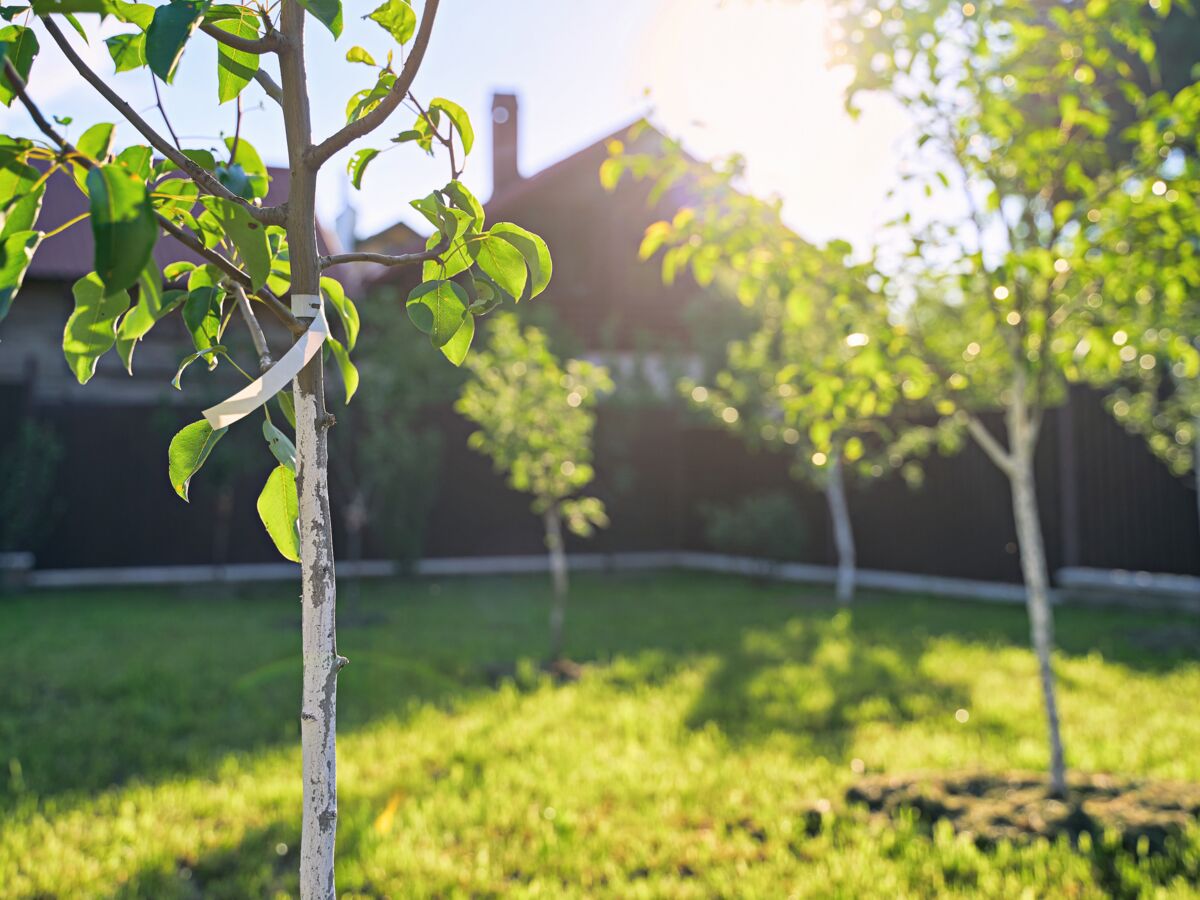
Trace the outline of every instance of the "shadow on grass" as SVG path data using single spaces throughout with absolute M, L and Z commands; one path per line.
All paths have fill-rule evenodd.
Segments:
M 6 599 L 0 606 L 0 633 L 21 636 L 6 649 L 0 736 L 0 812 L 22 802 L 91 793 L 133 781 L 212 772 L 226 754 L 299 747 L 299 615 L 293 590 L 266 588 L 214 597 L 201 587 L 185 592 L 145 591 L 46 593 Z M 840 754 L 852 729 L 863 722 L 914 717 L 930 705 L 953 709 L 960 691 L 919 670 L 923 650 L 938 637 L 998 646 L 1026 646 L 1028 631 L 1023 608 L 907 597 L 868 598 L 843 619 L 820 590 L 708 575 L 660 574 L 575 577 L 568 612 L 568 656 L 605 667 L 610 683 L 633 687 L 664 680 L 703 657 L 718 657 L 718 667 L 689 717 L 694 726 L 713 721 L 736 738 L 752 739 L 779 731 L 814 735 L 814 752 Z M 340 650 L 352 660 L 339 681 L 339 729 L 342 733 L 431 704 L 448 707 L 489 690 L 485 666 L 498 660 L 539 659 L 545 654 L 549 592 L 545 577 L 449 579 L 368 583 L 346 614 Z M 1160 646 L 1181 618 L 1104 610 L 1066 609 L 1058 613 L 1063 653 L 1099 652 L 1129 667 L 1162 671 L 1196 658 L 1197 647 Z
M 850 611 L 808 615 L 780 623 L 776 628 L 744 631 L 738 644 L 722 657 L 688 716 L 688 725 L 699 729 L 714 723 L 734 741 L 757 741 L 781 732 L 799 740 L 812 753 L 841 761 L 858 727 L 873 721 L 910 722 L 938 711 L 966 706 L 967 694 L 961 687 L 938 680 L 920 666 L 927 642 L 894 634 L 883 638 L 856 628 Z

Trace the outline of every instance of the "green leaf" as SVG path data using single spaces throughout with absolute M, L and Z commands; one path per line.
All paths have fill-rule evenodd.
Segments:
M 125 167 L 133 174 L 144 180 L 148 180 L 151 174 L 152 164 L 152 151 L 149 146 L 139 145 L 131 145 L 122 150 L 116 157 L 115 162 Z
M 132 375 L 132 356 L 137 344 L 153 327 L 156 323 L 182 304 L 187 296 L 187 292 L 180 290 L 170 290 L 161 295 L 156 308 L 152 292 L 143 289 L 137 303 L 121 318 L 117 331 L 117 351 L 128 373 Z M 138 285 L 145 284 L 143 279 Z M 152 261 L 147 270 L 153 266 Z
M 0 229 L 0 243 L 17 232 L 32 231 L 40 213 L 47 183 L 43 180 L 35 187 L 30 187 L 17 194 L 17 199 L 8 206 L 3 215 L 3 225 Z
M 13 64 L 22 80 L 27 84 L 33 61 L 40 49 L 36 34 L 25 26 L 11 25 L 0 29 L 0 43 L 4 57 Z M 0 68 L 0 102 L 9 107 L 16 94 Z
M 530 273 L 530 298 L 536 297 L 546 289 L 552 277 L 552 261 L 546 242 L 539 236 L 512 223 L 502 222 L 495 225 L 489 230 L 489 234 L 496 236 L 513 245 L 522 255 Z
M 295 475 L 283 464 L 273 470 L 257 500 L 256 506 L 260 517 L 269 535 L 282 556 L 294 562 L 300 562 L 300 549 L 298 523 L 298 499 Z
M 119 34 L 105 39 L 105 43 L 112 59 L 117 73 L 133 70 L 146 65 L 145 46 L 146 35 L 142 32 Z
M 186 426 L 173 437 L 168 448 L 169 476 L 172 487 L 181 498 L 188 502 L 190 479 L 201 469 L 217 442 L 228 431 L 225 427 L 214 431 L 206 420 L 201 420 Z
M 164 81 L 170 83 L 187 42 L 202 19 L 208 4 L 202 0 L 171 0 L 171 2 L 157 8 L 146 32 L 145 51 L 147 63 L 152 72 Z
M 356 307 L 352 300 L 346 297 L 343 286 L 332 277 L 324 276 L 320 279 L 320 286 L 326 297 L 337 312 L 341 321 L 346 337 L 347 350 L 354 351 L 360 327 L 360 318 Z
M 327 342 L 338 366 L 342 379 L 346 395 L 345 402 L 349 404 L 359 385 L 360 378 L 357 368 L 353 363 L 346 348 L 336 339 L 331 336 L 327 338 Z
M 185 357 L 180 363 L 174 376 L 171 381 L 171 385 L 177 390 L 181 390 L 181 382 L 182 376 L 185 371 L 190 365 L 198 360 L 207 356 L 211 356 L 215 359 L 216 354 L 226 353 L 226 348 L 221 345 L 214 345 L 194 352 Z
M 294 430 L 296 426 L 296 421 L 294 401 L 290 388 L 282 391 L 275 396 L 280 409 L 291 426 Z
M 440 280 L 421 283 L 410 293 L 406 306 L 410 318 L 418 329 L 429 336 L 434 346 L 440 347 L 446 344 L 460 328 L 469 301 L 464 289 L 452 281 Z
M 90 218 L 94 241 L 95 271 L 110 291 L 124 290 L 132 286 L 151 257 L 158 231 L 157 224 L 144 182 L 122 166 L 109 164 L 95 167 L 87 173 L 86 184 L 89 196 Z
M 130 307 L 129 293 L 123 289 L 109 291 L 94 272 L 76 281 L 72 289 L 75 307 L 65 326 L 62 344 L 65 358 L 80 384 L 86 384 L 93 376 L 99 358 L 116 344 L 117 319 Z
M 76 149 L 82 154 L 92 160 L 99 163 L 106 161 L 112 152 L 115 136 L 115 126 L 111 123 L 97 123 L 86 130 L 75 143 Z
M 11 307 L 42 236 L 41 232 L 29 230 L 16 232 L 4 238 L 0 246 L 0 310 L 0 321 L 5 318 Z
M 346 61 L 365 64 L 373 67 L 377 65 L 370 53 L 365 49 L 360 46 L 354 46 L 346 53 Z
M 259 55 L 230 47 L 218 42 L 217 54 L 218 70 L 218 103 L 222 104 L 237 97 L 253 79 L 259 67 Z M 221 9 L 230 9 L 232 14 L 226 18 L 215 19 L 210 23 L 216 28 L 242 38 L 255 39 L 259 36 L 258 17 L 254 10 L 246 7 L 221 7 Z
M 454 127 L 458 131 L 463 148 L 465 154 L 469 154 L 473 146 L 474 138 L 473 129 L 466 111 L 460 105 L 441 97 L 431 100 L 429 107 L 431 113 L 436 110 L 445 113 L 450 119 Z
M 485 220 L 484 210 L 482 205 L 469 189 L 455 179 L 446 185 L 443 190 L 455 207 L 469 214 L 474 220 L 476 225 L 481 227 Z
M 263 198 L 267 194 L 270 181 L 267 168 L 255 147 L 243 137 L 237 141 L 237 148 L 230 165 L 226 167 L 219 165 L 215 167 L 219 179 L 223 168 L 234 169 L 240 167 L 245 177 L 249 179 L 250 196 L 245 199 Z M 232 152 L 235 139 L 228 136 L 225 140 L 225 146 Z
M 475 334 L 475 315 L 467 314 L 464 318 L 458 330 L 447 343 L 439 349 L 453 365 L 460 366 L 466 358 Z
M 266 227 L 255 219 L 240 205 L 222 198 L 204 197 L 203 204 L 215 216 L 229 241 L 235 246 L 246 273 L 250 276 L 252 291 L 258 291 L 265 283 L 271 269 L 271 251 Z
M 415 13 L 409 3 L 404 0 L 384 0 L 386 1 L 366 17 L 376 22 L 389 32 L 396 42 L 402 45 L 412 38 L 416 28 L 417 20 Z
M 190 289 L 184 302 L 182 315 L 185 325 L 193 339 L 193 343 L 197 350 L 204 350 L 216 344 L 219 338 L 221 320 L 220 315 L 220 302 L 222 295 L 217 288 L 210 286 L 198 286 Z
M 335 38 L 340 37 L 343 27 L 342 5 L 340 0 L 298 0 L 301 6 L 328 28 Z
M 368 148 L 364 148 L 357 151 L 351 158 L 346 169 L 351 177 L 353 186 L 357 189 L 361 189 L 361 180 L 368 165 L 379 154 L 379 150 Z
M 293 442 L 279 429 L 268 420 L 264 419 L 262 427 L 263 435 L 268 444 L 270 450 L 280 464 L 284 466 L 294 474 L 296 469 L 296 451 Z
M 471 253 L 480 269 L 497 283 L 501 289 L 516 299 L 520 299 L 527 283 L 527 269 L 524 256 L 514 245 L 502 238 L 489 233 L 481 240 L 471 245 Z

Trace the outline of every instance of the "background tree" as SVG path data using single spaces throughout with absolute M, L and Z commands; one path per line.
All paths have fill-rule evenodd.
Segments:
M 896 225 L 907 240 L 897 298 L 914 335 L 911 351 L 937 374 L 940 402 L 954 404 L 966 429 L 1010 482 L 1034 648 L 1038 659 L 1049 736 L 1051 791 L 1061 795 L 1067 787 L 1052 662 L 1053 632 L 1048 573 L 1034 478 L 1034 456 L 1045 410 L 1062 399 L 1066 380 L 1079 370 L 1074 358 L 1102 306 L 1111 319 L 1128 316 L 1127 298 L 1109 294 L 1104 281 L 1113 264 L 1104 246 L 1092 243 L 1099 206 L 1130 187 L 1128 163 L 1114 150 L 1115 122 L 1140 128 L 1155 106 L 1137 82 L 1152 67 L 1155 52 L 1146 4 L 1137 1 L 1042 5 L 1002 0 L 933 0 L 918 4 L 840 0 L 832 4 L 834 61 L 853 66 L 848 103 L 864 91 L 886 91 L 913 120 L 915 139 L 903 195 L 933 197 L 928 216 L 905 212 Z M 983 412 L 1003 409 L 1005 439 L 997 438 L 983 423 Z
M 553 585 L 553 602 L 550 618 L 552 663 L 563 662 L 568 571 L 563 542 L 563 525 L 583 538 L 609 523 L 600 499 L 576 495 L 594 478 L 592 443 L 595 421 L 594 408 L 600 394 L 614 389 L 606 368 L 570 358 L 562 365 L 551 351 L 544 333 L 535 327 L 521 328 L 514 314 L 496 316 L 486 350 L 474 353 L 466 362 L 471 373 L 454 408 L 480 427 L 469 438 L 469 446 L 491 457 L 497 470 L 507 473 L 509 487 L 533 496 L 532 511 L 542 517 Z
M 751 333 L 727 344 L 724 363 L 710 379 L 681 381 L 683 394 L 753 446 L 765 444 L 793 456 L 792 475 L 819 488 L 827 500 L 837 556 L 836 597 L 844 604 L 852 599 L 855 587 L 856 549 L 846 492 L 847 474 L 871 480 L 899 468 L 913 482 L 921 476 L 912 455 L 926 452 L 939 433 L 919 420 L 928 413 L 919 403 L 932 388 L 929 368 L 907 354 L 903 331 L 891 323 L 880 291 L 885 282 L 869 263 L 853 263 L 851 246 L 841 241 L 818 247 L 800 238 L 781 221 L 779 205 L 736 190 L 742 166 L 738 156 L 712 167 L 692 160 L 675 141 L 667 141 L 659 151 L 627 154 L 621 142 L 613 146 L 602 176 L 613 187 L 625 171 L 654 182 L 650 195 L 657 199 L 685 183 L 687 202 L 672 218 L 649 225 L 639 252 L 644 259 L 661 252 L 664 281 L 672 282 L 681 267 L 687 267 L 702 288 L 715 284 L 720 295 L 739 299 Z M 941 437 L 945 449 L 957 448 L 954 430 L 942 428 Z
M 1114 387 L 1107 400 L 1110 411 L 1129 431 L 1144 438 L 1150 450 L 1176 475 L 1191 474 L 1200 499 L 1200 270 L 1200 156 L 1195 152 L 1200 131 L 1200 88 L 1193 84 L 1172 94 L 1161 93 L 1151 98 L 1150 112 L 1133 132 L 1124 134 L 1130 148 L 1129 189 L 1112 193 L 1096 210 L 1093 243 L 1103 249 L 1105 295 L 1132 299 L 1132 303 L 1096 305 L 1096 324 L 1077 356 L 1081 377 Z
M 117 0 L 34 0 L 32 7 L 5 10 L 11 24 L 0 30 L 0 103 L 20 99 L 40 132 L 37 139 L 0 135 L 0 247 L 0 320 L 8 312 L 37 246 L 54 236 L 36 228 L 47 179 L 70 178 L 88 198 L 96 270 L 74 285 L 75 308 L 64 330 L 63 355 L 81 383 L 90 380 L 100 356 L 115 348 L 130 371 L 137 344 L 166 316 L 179 312 L 196 345 L 176 377 L 197 360 L 265 374 L 175 436 L 169 449 L 171 482 L 181 497 L 230 424 L 263 407 L 266 444 L 277 462 L 258 501 L 259 513 L 281 554 L 301 563 L 303 672 L 301 723 L 304 791 L 300 871 L 301 897 L 335 897 L 333 854 L 336 824 L 335 708 L 337 671 L 346 663 L 336 649 L 334 559 L 328 485 L 328 431 L 335 419 L 326 411 L 322 345 L 338 364 L 349 400 L 359 376 L 350 358 L 361 323 L 355 306 L 322 270 L 363 259 L 390 266 L 425 263 L 424 280 L 406 302 L 413 322 L 456 365 L 467 355 L 476 317 L 505 300 L 538 293 L 550 279 L 550 259 L 542 240 L 504 222 L 485 231 L 481 206 L 459 180 L 474 134 L 462 107 L 441 97 L 423 104 L 409 91 L 428 48 L 439 1 L 425 0 L 420 18 L 406 0 L 386 0 L 368 16 L 408 54 L 396 69 L 390 49 L 378 65 L 366 48 L 351 47 L 346 59 L 373 69 L 370 84 L 351 98 L 345 123 L 313 142 L 304 29 L 309 15 L 338 38 L 343 14 L 340 0 L 287 0 L 223 5 L 202 0 L 174 0 L 158 6 Z M 320 255 L 315 210 L 317 174 L 335 155 L 379 129 L 402 104 L 410 105 L 416 120 L 392 140 L 448 153 L 451 182 L 414 203 L 436 229 L 424 252 L 397 256 L 361 253 Z M 78 18 L 89 13 L 112 18 L 129 29 L 104 40 L 118 72 L 147 68 L 156 90 L 172 81 L 180 58 L 198 32 L 212 41 L 220 103 L 232 101 L 253 82 L 279 107 L 291 174 L 286 202 L 264 206 L 269 177 L 256 150 L 236 132 L 220 147 L 183 147 L 159 103 L 169 136 L 161 135 L 77 52 L 61 21 L 87 40 L 99 27 Z M 115 151 L 114 125 L 98 122 L 72 142 L 42 111 L 26 88 L 41 44 L 30 20 L 36 20 L 78 78 L 92 87 L 146 142 Z M 224 341 L 226 329 L 235 315 L 247 326 L 257 359 L 239 367 Z M 195 256 L 160 269 L 152 256 L 160 231 L 172 236 Z M 296 341 L 278 362 L 258 317 L 265 309 Z M 367 148 L 355 152 L 348 167 L 356 187 L 378 150 Z M 323 300 L 336 309 L 342 339 L 330 336 Z M 281 414 L 273 418 L 264 404 L 278 394 Z M 295 443 L 285 433 L 286 422 L 295 426 Z

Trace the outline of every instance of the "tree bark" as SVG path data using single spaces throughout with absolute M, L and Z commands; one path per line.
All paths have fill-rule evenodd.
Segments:
M 853 600 L 856 576 L 856 552 L 854 536 L 846 497 L 841 457 L 835 453 L 830 456 L 829 467 L 824 491 L 832 520 L 837 559 L 836 597 L 839 603 L 848 604 Z
M 294 380 L 300 549 L 302 572 L 302 635 L 303 681 L 301 719 L 303 795 L 300 864 L 300 895 L 303 900 L 335 900 L 334 856 L 337 814 L 336 761 L 336 688 L 338 671 L 346 661 L 336 653 L 336 588 L 328 480 L 328 428 L 333 422 L 325 407 L 322 354 L 316 354 Z M 291 265 L 291 294 L 320 295 L 315 207 L 316 171 L 304 161 L 312 139 L 304 57 L 304 7 L 292 0 L 282 3 L 280 28 L 287 41 L 279 55 L 283 110 L 291 174 L 286 226 Z
M 1010 441 L 1012 464 L 1009 476 L 1033 647 L 1037 658 L 1049 739 L 1051 792 L 1059 796 L 1066 795 L 1066 776 L 1052 660 L 1054 641 L 1054 625 L 1049 593 L 1049 577 L 1043 536 L 1040 523 L 1033 465 L 1034 437 L 1022 433 L 1028 426 L 1010 426 Z
M 559 662 L 564 656 L 566 601 L 568 589 L 568 570 L 563 543 L 560 514 L 556 506 L 551 506 L 544 514 L 545 538 L 549 556 L 553 590 L 553 597 L 550 618 L 551 646 L 551 662 Z

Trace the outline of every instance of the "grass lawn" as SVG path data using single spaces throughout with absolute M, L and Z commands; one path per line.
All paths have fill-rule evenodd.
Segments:
M 534 577 L 373 583 L 342 604 L 340 650 L 351 659 L 339 686 L 340 822 L 337 875 L 343 896 L 894 897 L 943 893 L 997 896 L 1100 896 L 1160 891 L 1166 896 L 1200 896 L 1200 829 L 1191 829 L 1165 858 L 1043 842 L 984 850 L 946 828 L 874 819 L 842 799 L 859 774 L 945 769 L 1041 769 L 1045 761 L 1042 715 L 1023 608 L 884 596 L 838 612 L 819 591 L 705 575 L 578 576 L 568 612 L 568 653 L 586 666 L 579 682 L 555 686 L 533 672 L 547 640 L 548 585 Z M 49 593 L 0 598 L 0 897 L 258 898 L 295 895 L 299 812 L 299 611 L 294 589 L 270 587 L 223 596 L 200 590 Z M 1082 770 L 1200 783 L 1200 626 L 1186 616 L 1072 608 L 1058 611 L 1060 699 L 1069 765 Z M 519 659 L 518 676 L 493 685 L 488 666 Z

